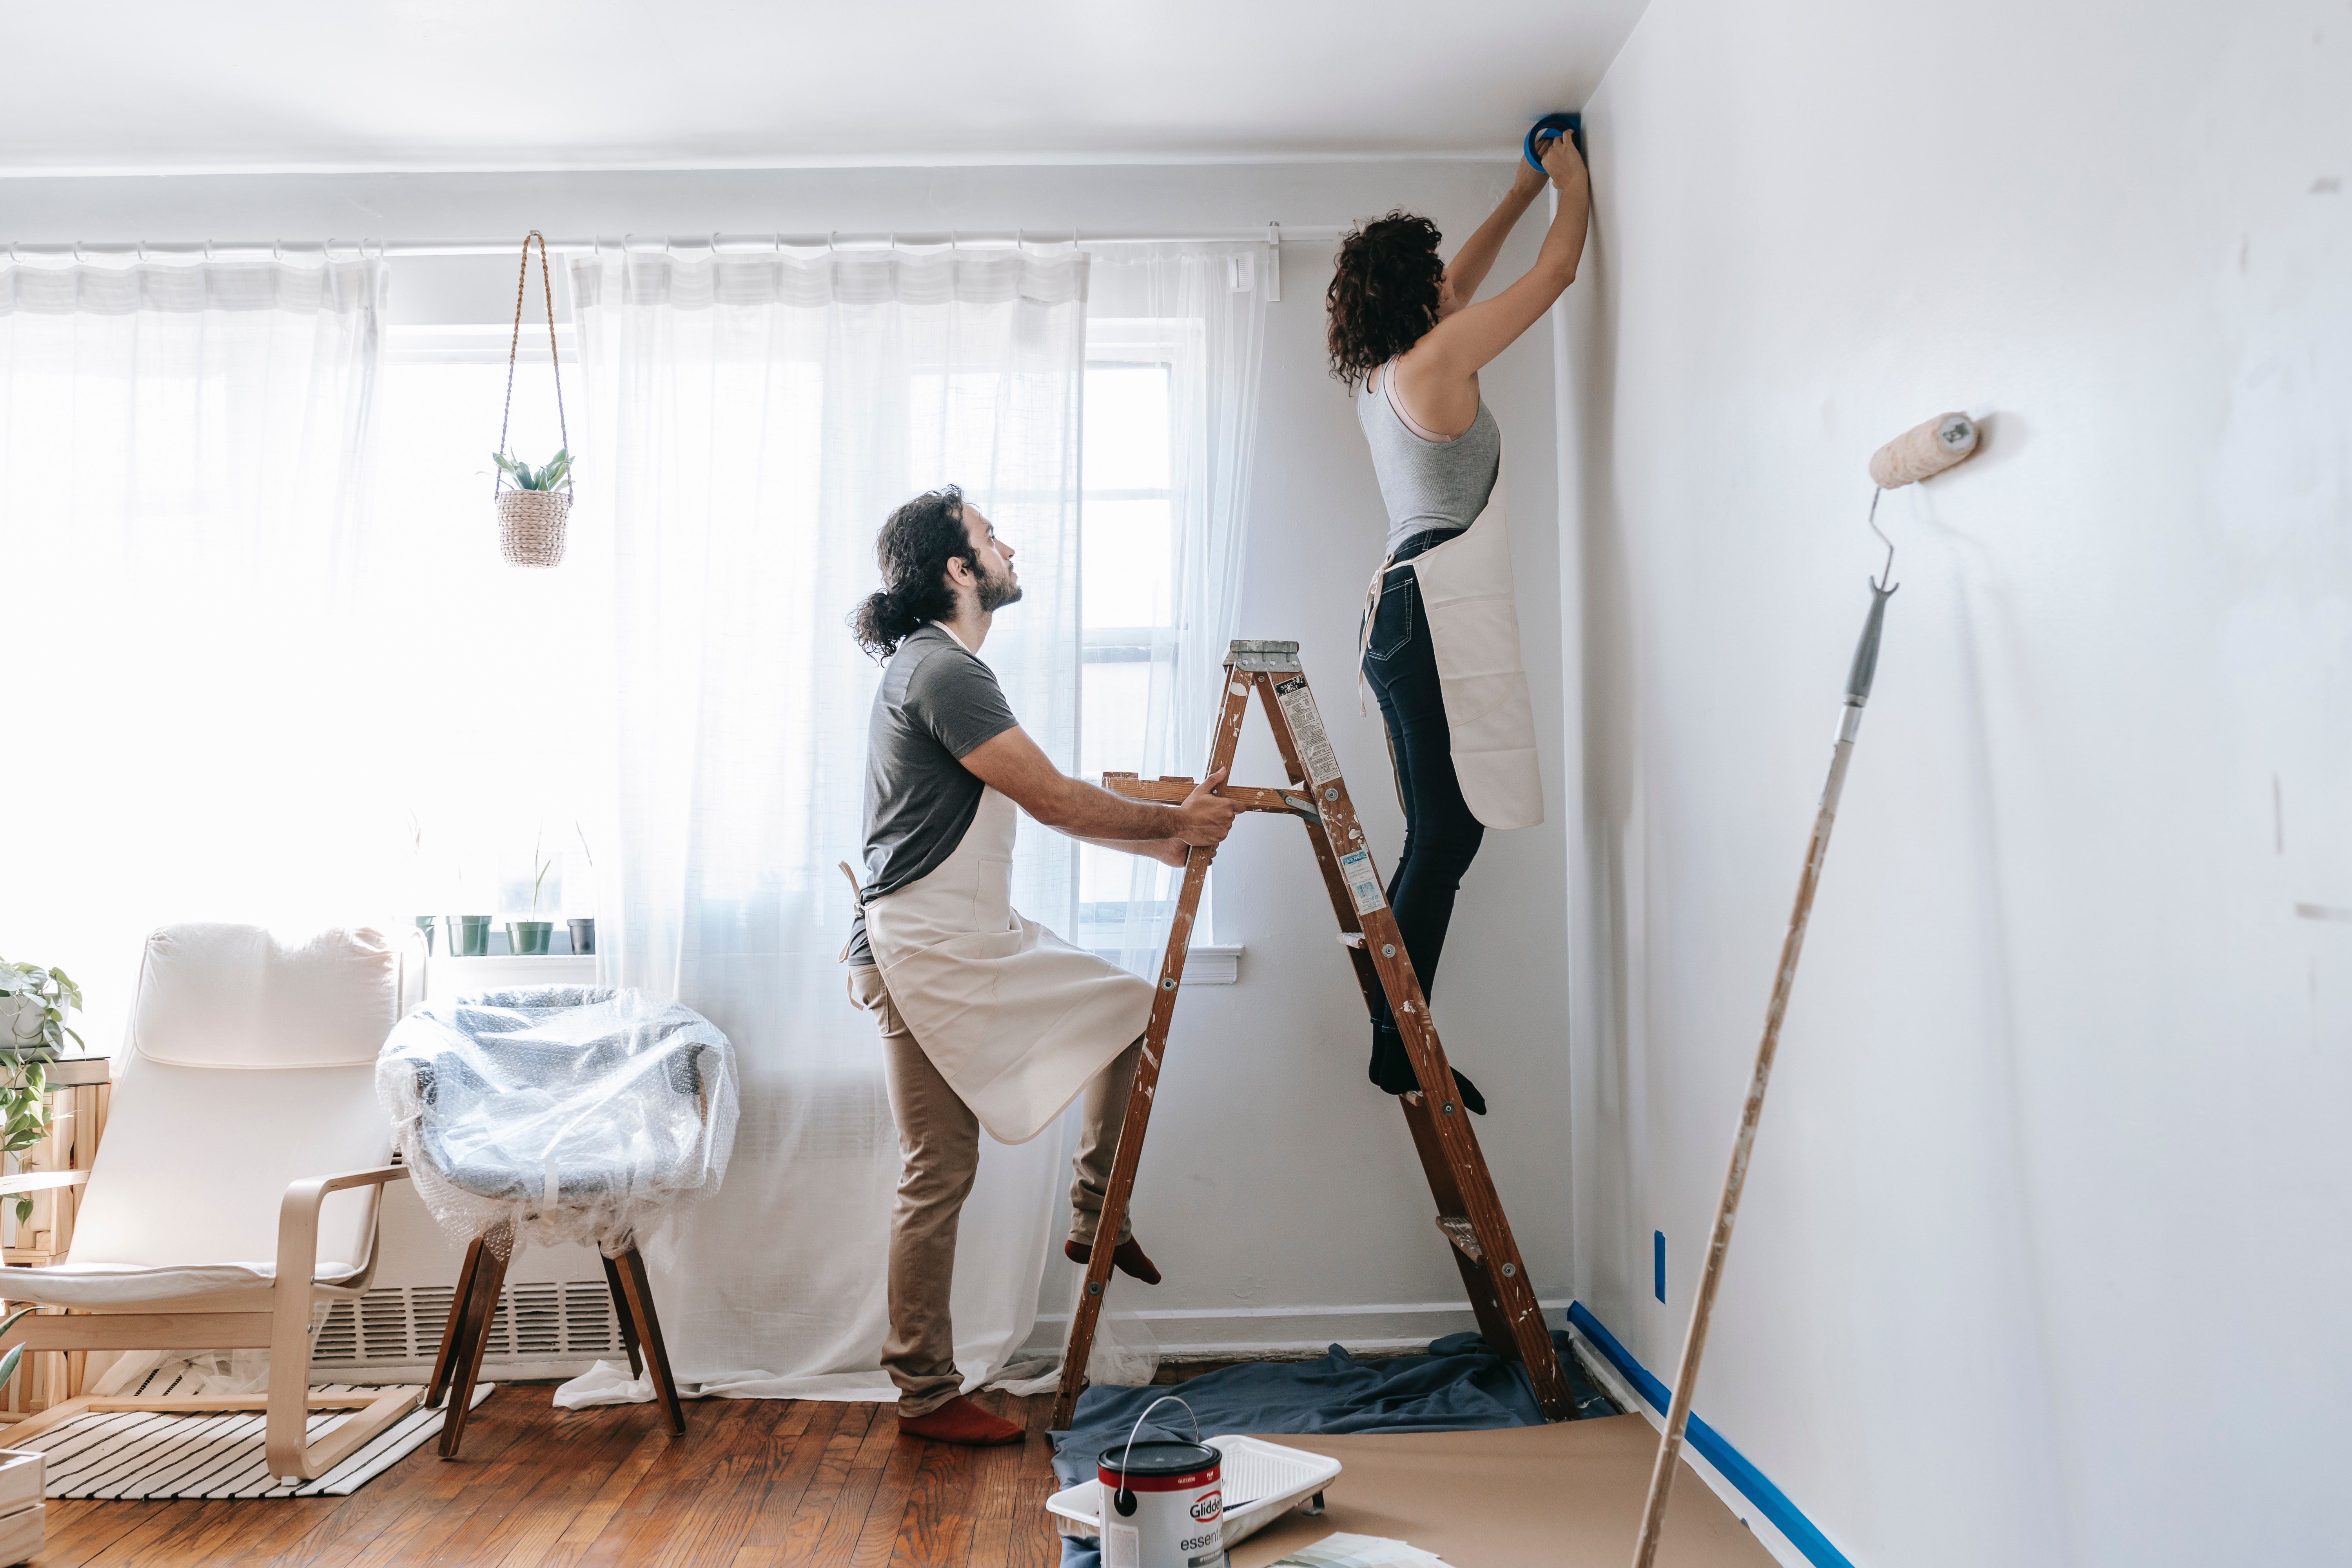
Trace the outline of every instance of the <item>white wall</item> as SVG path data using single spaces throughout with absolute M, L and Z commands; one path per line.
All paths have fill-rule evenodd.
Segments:
M 1171 1345 L 1425 1337 L 1472 1325 L 1400 1115 L 1362 1077 L 1370 1031 L 1301 831 L 1288 821 L 1254 819 L 1219 860 L 1218 939 L 1246 943 L 1238 985 L 1185 992 L 1137 1200 L 1137 1225 L 1168 1279 L 1151 1293 L 1122 1282 L 1115 1305 L 1170 1313 L 1155 1328 Z M 1180 233 L 1263 225 L 1337 226 L 1399 205 L 1428 213 L 1456 240 L 1466 236 L 1509 182 L 1509 165 L 1421 162 L 1358 164 L 845 170 L 617 174 L 282 176 L 0 180 L 0 237 L 27 242 L 487 236 L 537 226 L 551 235 L 979 231 Z M 1401 830 L 1377 716 L 1358 718 L 1351 671 L 1359 605 L 1387 527 L 1350 405 L 1322 368 L 1322 295 L 1331 245 L 1286 245 L 1283 300 L 1270 308 L 1244 636 L 1300 639 L 1380 860 L 1391 866 Z M 1452 1053 L 1498 1109 L 1480 1130 L 1540 1296 L 1565 1300 L 1569 1271 L 1564 1050 L 1566 839 L 1557 776 L 1549 826 L 1494 838 L 1469 877 L 1439 991 L 1438 1014 Z M 1560 712 L 1556 546 L 1551 347 L 1534 332 L 1487 374 L 1485 392 L 1507 434 L 1507 482 L 1518 516 L 1522 620 L 1539 713 Z M 509 320 L 515 263 L 502 258 L 395 262 L 393 320 L 415 324 Z M 0 910 L 0 952 L 38 950 L 37 911 Z M 1273 748 L 1252 730 L 1236 778 L 1279 783 Z M 1533 259 L 1533 220 L 1497 269 L 1506 278 Z
M 2334 1507 L 2352 1377 L 2344 1335 L 2347 1091 L 2352 1088 L 2352 13 L 2341 0 L 1893 7 L 1865 0 L 1656 0 L 1589 106 L 1599 216 L 1572 329 L 1568 667 L 1576 744 L 1576 1273 L 1580 1292 L 1649 1367 L 1670 1379 L 1877 548 L 1864 526 L 1872 448 L 1947 407 L 1988 414 L 1982 456 L 1880 510 L 1901 551 L 1877 691 L 1861 738 L 1698 1393 L 1698 1408 L 1862 1564 L 2309 1563 L 2352 1554 Z M 1651 1235 L 1670 1237 L 1667 1303 L 1650 1299 Z

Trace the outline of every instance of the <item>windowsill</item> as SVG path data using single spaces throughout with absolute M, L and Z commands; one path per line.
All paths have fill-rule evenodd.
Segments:
M 435 956 L 428 961 L 426 994 L 431 999 L 457 994 L 538 985 L 592 985 L 596 980 L 596 957 L 591 953 L 548 955 L 494 955 L 476 957 Z
M 1244 950 L 1241 944 L 1227 945 L 1195 943 L 1189 947 L 1181 985 L 1229 985 L 1237 984 L 1239 961 Z M 1097 950 L 1097 956 L 1115 963 L 1119 960 L 1117 952 Z

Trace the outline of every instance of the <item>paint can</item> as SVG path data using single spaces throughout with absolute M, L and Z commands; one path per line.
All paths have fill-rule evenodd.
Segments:
M 1223 1544 L 1222 1454 L 1199 1441 L 1198 1417 L 1194 1416 L 1195 1441 L 1136 1441 L 1138 1432 L 1152 1412 L 1166 1403 L 1188 1404 L 1172 1394 L 1155 1401 L 1138 1419 L 1125 1446 L 1105 1449 L 1097 1460 L 1103 1568 L 1225 1568 L 1227 1558 Z

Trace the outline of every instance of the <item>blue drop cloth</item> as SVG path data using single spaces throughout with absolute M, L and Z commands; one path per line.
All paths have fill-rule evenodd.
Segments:
M 1223 1434 L 1364 1434 L 1493 1429 L 1542 1425 L 1531 1382 L 1523 1365 L 1504 1361 L 1474 1331 L 1435 1339 L 1425 1355 L 1360 1361 L 1335 1343 L 1320 1360 L 1304 1363 L 1249 1363 L 1223 1368 L 1172 1386 L 1091 1387 L 1080 1396 L 1071 1429 L 1051 1433 L 1056 1482 L 1065 1489 L 1092 1478 L 1101 1451 L 1125 1443 L 1138 1416 L 1158 1398 L 1173 1394 L 1190 1405 L 1202 1438 Z M 1618 1413 L 1571 1357 L 1565 1331 L 1553 1333 L 1579 1419 Z M 1137 1439 L 1192 1440 L 1192 1424 L 1182 1406 L 1170 1403 L 1146 1421 Z M 1095 1541 L 1064 1536 L 1062 1568 L 1099 1568 Z

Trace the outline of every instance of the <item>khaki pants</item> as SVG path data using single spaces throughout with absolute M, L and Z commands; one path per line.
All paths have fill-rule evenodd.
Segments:
M 975 1180 L 981 1130 L 975 1116 L 938 1071 L 892 1005 L 877 966 L 853 967 L 848 987 L 854 1002 L 875 1016 L 883 1044 L 888 1092 L 901 1147 L 902 1167 L 893 1212 L 887 1281 L 889 1331 L 881 1360 L 900 1392 L 899 1414 L 909 1419 L 931 1413 L 961 1392 L 949 1303 L 960 1214 Z M 1141 1043 L 1139 1037 L 1090 1081 L 1082 1097 L 1082 1130 L 1073 1167 L 1071 1239 L 1093 1243 Z M 1123 1222 L 1117 1240 L 1125 1241 L 1132 1227 Z

